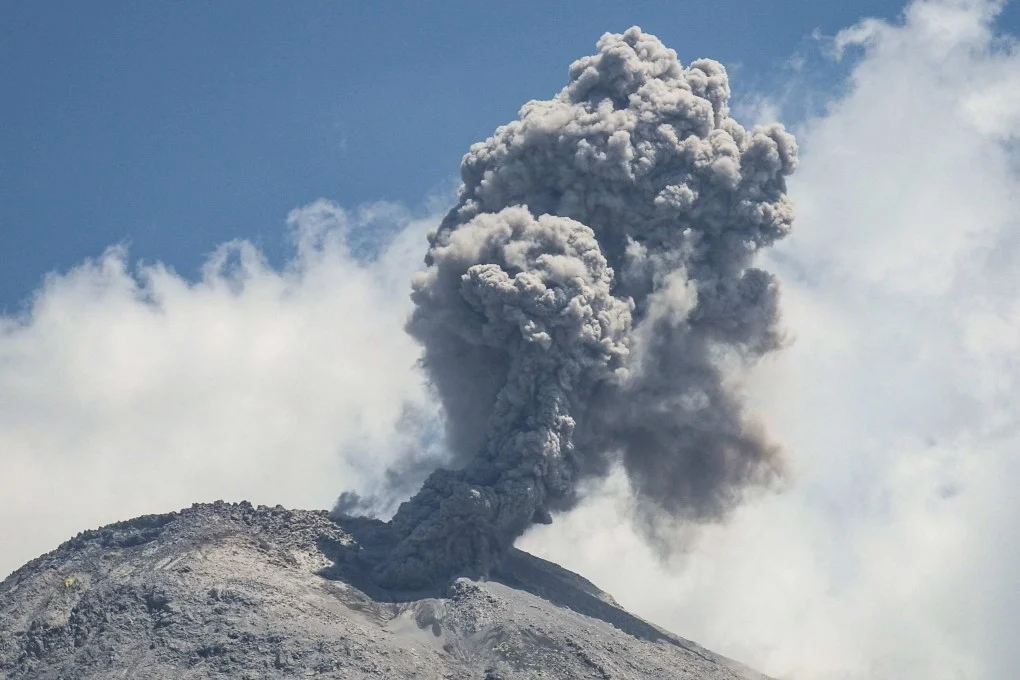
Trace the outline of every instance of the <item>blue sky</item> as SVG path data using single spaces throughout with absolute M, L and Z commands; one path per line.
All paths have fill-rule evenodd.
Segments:
M 216 499 L 327 508 L 342 490 L 405 496 L 444 453 L 439 415 L 418 363 L 420 348 L 404 333 L 410 278 L 421 265 L 426 236 L 448 205 L 462 153 L 533 98 L 548 98 L 562 86 L 569 62 L 592 52 L 600 34 L 638 24 L 677 50 L 682 62 L 709 55 L 728 65 L 739 119 L 779 117 L 797 134 L 801 164 L 789 183 L 797 214 L 793 233 L 761 260 L 783 283 L 782 309 L 791 344 L 742 378 L 749 402 L 786 453 L 790 471 L 782 493 L 750 498 L 726 523 L 674 529 L 681 551 L 664 562 L 634 530 L 627 480 L 618 474 L 585 490 L 582 506 L 525 535 L 518 545 L 585 575 L 638 615 L 787 680 L 1012 680 L 1020 675 L 1020 648 L 1015 643 L 1020 591 L 1020 312 L 1020 5 L 988 0 L 746 2 L 427 3 L 0 3 L 0 577 L 85 528 Z
M 240 237 L 256 240 L 272 258 L 279 258 L 284 242 L 283 219 L 292 208 L 324 196 L 349 207 L 384 199 L 418 207 L 431 192 L 449 191 L 466 147 L 510 119 L 527 99 L 548 97 L 562 86 L 569 61 L 590 52 L 601 33 L 637 24 L 658 35 L 686 61 L 709 55 L 730 67 L 738 93 L 774 88 L 788 58 L 811 48 L 810 34 L 817 29 L 830 35 L 864 16 L 894 17 L 903 7 L 893 1 L 740 0 L 706 3 L 664 1 L 557 3 L 532 0 L 510 3 L 455 2 L 147 3 L 6 2 L 0 6 L 0 309 L 15 311 L 48 270 L 64 269 L 114 243 L 128 243 L 133 257 L 163 261 L 193 277 L 203 257 L 224 241 Z

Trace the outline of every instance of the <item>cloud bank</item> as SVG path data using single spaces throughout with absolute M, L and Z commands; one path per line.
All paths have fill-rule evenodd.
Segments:
M 398 207 L 382 204 L 348 212 L 322 200 L 293 212 L 287 221 L 294 253 L 283 269 L 272 269 L 253 245 L 242 241 L 225 244 L 209 257 L 199 281 L 189 281 L 160 264 L 132 264 L 124 248 L 116 247 L 68 272 L 50 276 L 21 315 L 0 318 L 0 459 L 4 479 L 0 503 L 0 571 L 3 575 L 82 530 L 142 513 L 167 511 L 218 498 L 302 507 L 330 507 L 340 486 L 371 494 L 385 487 L 405 498 L 435 464 L 439 446 L 427 446 L 435 416 L 416 365 L 421 350 L 400 329 L 408 312 L 407 281 L 420 262 L 421 245 L 434 219 L 415 219 Z M 388 224 L 393 237 L 372 252 L 355 258 L 349 244 L 362 242 L 367 227 Z M 415 466 L 429 459 L 425 471 Z

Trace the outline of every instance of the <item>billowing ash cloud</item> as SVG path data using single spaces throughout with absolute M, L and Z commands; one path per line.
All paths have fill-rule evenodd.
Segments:
M 398 544 L 374 572 L 380 584 L 407 587 L 458 573 L 484 574 L 532 522 L 550 522 L 550 512 L 573 505 L 581 478 L 605 473 L 616 460 L 622 462 L 643 509 L 689 520 L 717 519 L 740 498 L 745 487 L 772 481 L 781 469 L 777 449 L 746 414 L 731 375 L 779 345 L 777 281 L 752 265 L 756 252 L 788 234 L 793 215 L 784 180 L 796 167 L 796 141 L 778 125 L 746 130 L 728 115 L 729 84 L 724 68 L 714 60 L 696 60 L 685 69 L 658 39 L 633 27 L 623 34 L 604 34 L 595 54 L 571 64 L 568 84 L 553 100 L 528 102 L 517 119 L 471 149 L 463 161 L 460 200 L 431 238 L 424 271 L 415 279 L 409 332 L 424 345 L 424 364 L 445 407 L 448 441 L 462 468 L 433 472 L 417 495 L 402 505 L 391 522 Z

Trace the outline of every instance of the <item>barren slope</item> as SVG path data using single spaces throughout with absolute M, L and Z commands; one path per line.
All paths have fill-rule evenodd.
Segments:
M 165 515 L 143 517 L 85 533 L 23 567 L 0 584 L 0 680 L 132 678 L 281 678 L 285 677 L 466 679 L 557 678 L 675 678 L 729 680 L 764 677 L 626 613 L 607 595 L 576 574 L 516 550 L 495 579 L 483 583 L 459 578 L 441 592 L 396 594 L 373 589 L 357 578 L 358 522 L 337 524 L 324 513 L 217 503 Z

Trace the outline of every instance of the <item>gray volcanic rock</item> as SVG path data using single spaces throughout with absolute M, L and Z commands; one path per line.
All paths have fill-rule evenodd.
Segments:
M 460 578 L 431 592 L 401 593 L 380 590 L 361 577 L 363 560 L 383 534 L 370 520 L 333 520 L 325 513 L 216 502 L 164 515 L 146 516 L 84 533 L 21 568 L 0 584 L 0 680 L 45 680 L 207 678 L 267 679 L 284 677 L 509 680 L 519 678 L 678 678 L 714 680 L 761 679 L 765 677 L 626 613 L 612 598 L 578 575 L 519 551 L 512 551 L 497 574 L 483 582 Z

